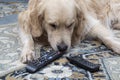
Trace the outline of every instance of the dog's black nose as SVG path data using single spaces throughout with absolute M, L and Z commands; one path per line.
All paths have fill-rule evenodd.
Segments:
M 60 52 L 63 52 L 67 50 L 68 46 L 66 44 L 62 43 L 57 46 L 57 47 Z

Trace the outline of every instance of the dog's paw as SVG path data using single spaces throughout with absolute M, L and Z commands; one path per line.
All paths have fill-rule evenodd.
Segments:
M 120 43 L 116 44 L 115 43 L 112 47 L 112 50 L 118 54 L 120 54 Z
M 117 47 L 112 50 L 118 54 L 120 54 L 120 47 Z
M 22 63 L 26 63 L 35 59 L 35 51 L 33 50 L 23 50 L 22 55 L 21 53 L 21 58 L 20 59 Z

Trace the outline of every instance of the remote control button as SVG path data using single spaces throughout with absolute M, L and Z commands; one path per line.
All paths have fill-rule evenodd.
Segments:
M 52 59 L 52 56 L 48 58 L 48 59 Z

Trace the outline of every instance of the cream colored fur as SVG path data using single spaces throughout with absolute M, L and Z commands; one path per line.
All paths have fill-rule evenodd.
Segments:
M 40 41 L 39 42 L 43 43 L 49 42 L 49 43 L 52 47 L 54 50 L 58 50 L 57 47 L 58 44 L 62 42 L 64 42 L 68 47 L 67 51 L 68 50 L 70 49 L 71 45 L 75 45 L 79 43 L 80 41 L 86 37 L 86 35 L 96 38 L 102 41 L 103 43 L 114 51 L 118 53 L 120 53 L 120 43 L 117 39 L 112 30 L 115 28 L 118 29 L 120 29 L 120 0 L 29 0 L 29 2 L 28 9 L 24 11 L 19 14 L 20 34 L 21 39 L 23 43 L 23 50 L 21 56 L 21 60 L 22 62 L 26 62 L 34 59 L 35 54 L 34 47 L 34 38 L 40 37 Z M 46 39 L 44 40 L 41 39 Z

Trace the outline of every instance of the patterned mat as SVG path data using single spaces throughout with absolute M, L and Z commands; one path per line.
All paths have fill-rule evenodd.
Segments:
M 112 58 L 107 58 L 100 60 L 104 63 L 103 64 L 104 69 L 108 75 L 108 78 L 112 80 L 120 80 L 120 57 L 114 57 Z
M 14 70 L 15 69 L 22 67 L 23 65 L 19 63 L 18 59 L 19 59 L 21 48 L 20 49 L 20 44 L 18 35 L 18 31 L 16 25 L 18 24 L 12 24 L 8 25 L 2 25 L 4 26 L 0 25 L 0 76 L 2 76 Z
M 0 65 L 0 79 L 3 80 L 109 80 L 109 76 L 111 76 L 111 78 L 115 78 L 112 76 L 120 74 L 118 73 L 114 74 L 114 72 L 111 72 L 115 67 L 116 69 L 114 70 L 119 70 L 115 64 L 114 67 L 107 68 L 110 66 L 107 65 L 112 65 L 117 63 L 118 64 L 116 61 L 120 62 L 119 61 L 120 59 L 115 58 L 113 62 L 111 57 L 115 56 L 119 56 L 113 52 L 105 47 L 103 44 L 96 41 L 89 40 L 85 40 L 78 46 L 71 48 L 71 50 L 65 55 L 44 68 L 33 74 L 31 74 L 27 72 L 26 71 L 23 64 L 19 62 L 19 58 L 21 51 L 21 43 L 19 40 L 17 22 L 16 24 L 2 25 L 0 27 Z M 77 55 L 78 54 L 83 54 L 85 59 L 86 59 L 94 63 L 101 64 L 105 63 L 103 64 L 106 66 L 101 66 L 100 71 L 95 73 L 90 73 L 90 72 L 83 69 L 77 67 L 69 63 L 65 57 L 68 56 L 69 56 L 69 54 Z M 36 47 L 36 52 L 39 56 L 39 47 Z M 48 49 L 50 49 L 45 46 L 43 47 L 46 48 L 46 52 Z M 115 80 L 119 80 L 119 78 L 117 79 L 112 79 Z M 110 62 L 111 62 L 111 64 L 107 63 Z M 102 61 L 99 59 L 103 59 Z M 105 59 L 108 58 L 110 59 Z
M 26 71 L 23 64 L 19 62 L 19 58 L 21 51 L 22 47 L 18 34 L 18 29 L 16 21 L 17 19 L 17 14 L 22 11 L 27 7 L 27 1 L 29 0 L 0 0 L 0 80 L 120 80 L 120 68 L 119 70 L 120 61 L 119 63 L 120 59 L 119 56 L 110 50 L 106 48 L 103 44 L 96 41 L 90 40 L 86 40 L 82 41 L 82 43 L 77 46 L 73 48 L 65 55 L 44 68 L 33 74 L 31 74 L 27 72 Z M 85 59 L 86 59 L 94 63 L 100 64 L 101 66 L 100 70 L 99 72 L 91 73 L 90 72 L 83 69 L 77 67 L 71 64 L 67 61 L 65 57 L 68 56 L 70 55 L 68 54 L 72 54 L 76 55 L 79 54 L 83 54 Z M 36 46 L 36 52 L 38 56 L 40 51 L 39 46 Z M 120 31 L 116 31 L 117 36 L 120 38 Z M 48 49 L 50 49 L 45 46 L 43 47 L 46 48 L 46 52 Z M 15 23 L 16 24 L 9 24 L 11 23 Z M 9 25 L 4 25 L 7 24 Z

